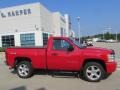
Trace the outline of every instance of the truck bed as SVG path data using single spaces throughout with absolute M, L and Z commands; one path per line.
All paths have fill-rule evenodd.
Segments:
M 46 61 L 47 49 L 44 47 L 11 47 L 6 49 L 7 56 L 6 57 L 8 58 L 6 58 L 8 62 L 6 62 L 10 65 L 15 65 L 12 63 L 16 62 L 13 60 L 17 60 L 17 58 L 21 57 L 25 58 L 29 58 L 27 59 L 30 60 L 32 62 L 33 68 L 38 68 L 45 69 L 46 67 Z

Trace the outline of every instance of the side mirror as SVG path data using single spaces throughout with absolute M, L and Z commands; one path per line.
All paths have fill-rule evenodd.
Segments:
M 67 50 L 69 51 L 73 51 L 74 50 L 73 46 L 70 45 Z

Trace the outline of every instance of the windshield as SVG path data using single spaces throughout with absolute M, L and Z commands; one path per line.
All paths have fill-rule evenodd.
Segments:
M 80 48 L 85 48 L 86 46 L 82 44 L 79 43 L 79 42 L 72 38 L 69 38 L 74 44 Z

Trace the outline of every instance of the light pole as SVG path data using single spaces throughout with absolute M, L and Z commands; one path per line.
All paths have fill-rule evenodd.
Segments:
M 116 42 L 118 40 L 117 35 L 117 31 L 116 34 Z
M 111 29 L 109 26 L 108 31 L 110 35 L 108 36 L 110 36 L 109 39 L 112 39 L 112 27 Z
M 77 19 L 78 25 L 78 33 L 79 43 L 81 43 L 80 36 L 80 17 L 78 15 Z
M 106 28 L 103 32 L 103 40 L 106 39 L 106 33 L 109 32 Z

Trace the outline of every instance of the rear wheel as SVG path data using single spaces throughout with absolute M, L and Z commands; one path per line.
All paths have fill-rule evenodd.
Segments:
M 31 77 L 32 73 L 33 73 L 33 69 L 31 63 L 27 61 L 21 61 L 17 66 L 16 71 L 17 69 L 17 73 L 20 78 L 27 78 Z
M 96 82 L 101 80 L 101 78 L 102 80 L 105 74 L 105 71 L 103 67 L 102 68 L 101 64 L 94 62 L 90 62 L 86 63 L 86 65 L 84 67 L 83 71 L 83 75 L 87 81 Z

